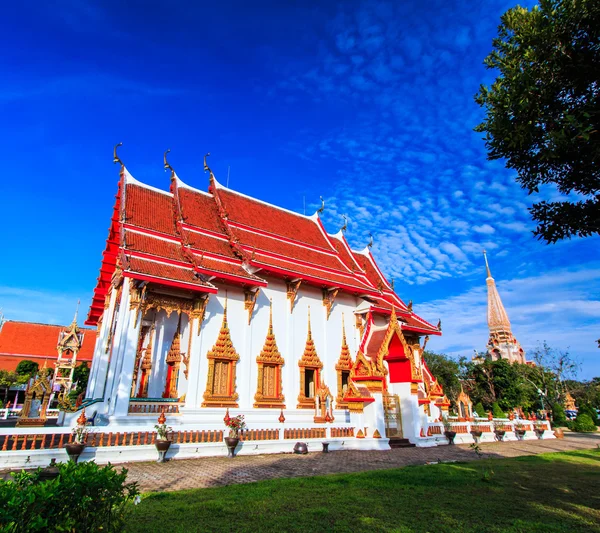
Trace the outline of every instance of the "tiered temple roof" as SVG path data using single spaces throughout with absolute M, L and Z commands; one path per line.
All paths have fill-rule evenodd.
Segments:
M 170 191 L 163 191 L 139 182 L 122 165 L 118 192 L 100 273 L 86 324 L 95 325 L 103 312 L 105 299 L 113 275 L 118 266 L 124 276 L 200 292 L 217 293 L 216 280 L 248 287 L 267 286 L 266 275 L 332 290 L 337 290 L 368 299 L 373 313 L 390 314 L 393 305 L 404 329 L 426 334 L 440 334 L 439 329 L 414 314 L 395 293 L 377 266 L 369 248 L 360 252 L 352 251 L 341 232 L 335 235 L 327 234 L 317 213 L 311 216 L 301 215 L 247 196 L 222 186 L 211 174 L 209 191 L 205 192 L 185 185 L 172 170 Z

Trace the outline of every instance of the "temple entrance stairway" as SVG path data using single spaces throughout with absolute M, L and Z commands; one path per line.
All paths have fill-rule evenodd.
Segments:
M 415 447 L 415 444 L 412 444 L 408 439 L 397 437 L 390 437 L 389 440 L 389 444 L 390 448 L 394 449 L 397 448 L 406 448 Z

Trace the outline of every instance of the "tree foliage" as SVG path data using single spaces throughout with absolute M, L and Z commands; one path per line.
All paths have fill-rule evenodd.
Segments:
M 77 395 L 87 392 L 86 391 L 90 373 L 90 369 L 87 362 L 84 361 L 74 369 L 73 376 L 73 382 L 77 383 L 76 389 Z
M 506 159 L 506 166 L 517 171 L 517 182 L 530 193 L 539 193 L 541 186 L 551 184 L 562 194 L 576 196 L 566 200 L 534 203 L 530 211 L 538 225 L 534 234 L 549 243 L 573 236 L 587 236 L 600 233 L 600 2 L 596 0 L 542 0 L 530 10 L 519 6 L 509 10 L 502 16 L 498 36 L 493 41 L 493 50 L 485 59 L 486 67 L 500 71 L 491 87 L 482 86 L 474 99 L 486 110 L 485 120 L 474 129 L 484 133 L 489 159 Z
M 39 369 L 39 363 L 29 360 L 23 360 L 18 363 L 16 369 L 16 373 L 22 376 L 27 376 L 28 378 L 35 375 Z
M 461 376 L 461 362 L 455 360 L 444 354 L 439 354 L 429 351 L 424 351 L 423 357 L 429 369 L 440 384 L 448 398 L 453 401 L 456 399 L 461 389 L 460 374 Z

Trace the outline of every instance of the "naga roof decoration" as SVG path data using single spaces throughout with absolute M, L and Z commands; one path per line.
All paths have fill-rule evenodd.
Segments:
M 206 293 L 217 293 L 213 279 L 249 287 L 266 287 L 267 283 L 262 274 L 293 280 L 326 289 L 338 289 L 354 296 L 369 298 L 374 312 L 388 314 L 393 306 L 402 319 L 402 328 L 424 333 L 439 334 L 435 327 L 412 313 L 394 291 L 377 266 L 368 247 L 360 252 L 351 251 L 342 231 L 330 236 L 325 230 L 318 214 L 307 216 L 278 207 L 229 189 L 220 184 L 211 172 L 208 193 L 185 184 L 177 175 L 166 159 L 167 150 L 164 159 L 165 168 L 170 171 L 170 186 L 167 192 L 134 180 L 116 154 L 114 160 L 121 165 L 119 183 L 101 268 L 86 324 L 95 325 L 103 312 L 105 298 L 118 262 L 125 277 Z
M 308 328 L 307 339 L 305 344 L 305 348 L 302 356 L 298 363 L 300 367 L 322 368 L 323 364 L 320 360 L 317 353 L 312 336 L 310 317 L 310 308 L 308 311 Z
M 219 334 L 216 342 L 212 349 L 207 354 L 207 359 L 217 359 L 235 361 L 239 360 L 239 355 L 236 351 L 233 345 L 227 320 L 227 304 L 226 302 L 223 313 L 223 319 Z
M 270 316 L 268 330 L 264 345 L 257 359 L 257 362 L 262 363 L 283 365 L 285 362 L 278 349 L 273 329 L 272 312 L 272 302 L 271 300 L 270 309 Z

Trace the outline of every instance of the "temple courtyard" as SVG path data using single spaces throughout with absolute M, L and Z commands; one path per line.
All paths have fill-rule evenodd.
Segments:
M 382 470 L 429 463 L 457 461 L 461 462 L 478 460 L 484 458 L 510 458 L 548 453 L 590 449 L 600 447 L 600 433 L 565 433 L 565 439 L 539 440 L 485 443 L 479 444 L 481 456 L 477 454 L 468 444 L 427 448 L 401 448 L 384 451 L 343 451 L 328 453 L 312 453 L 305 455 L 288 454 L 247 456 L 238 456 L 233 459 L 225 457 L 215 457 L 195 459 L 173 460 L 164 463 L 136 462 L 123 465 L 129 470 L 128 481 L 137 481 L 142 492 L 170 491 L 214 487 L 276 479 Z
M 249 456 L 232 459 L 217 458 L 173 461 L 164 464 L 132 463 L 128 479 L 138 481 L 145 495 L 128 519 L 128 530 L 144 532 L 167 528 L 171 531 L 308 531 L 481 532 L 558 532 L 575 531 L 600 532 L 600 434 L 572 434 L 561 440 L 482 444 L 477 452 L 467 445 L 365 452 L 337 452 L 328 454 Z

